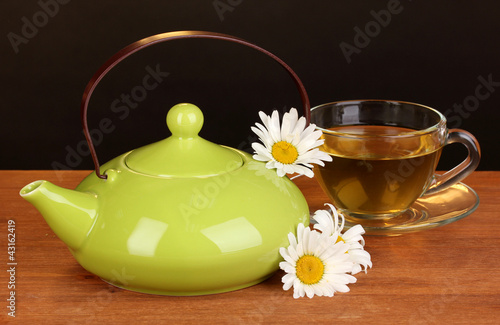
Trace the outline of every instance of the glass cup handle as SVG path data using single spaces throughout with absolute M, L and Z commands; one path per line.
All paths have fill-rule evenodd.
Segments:
M 431 185 L 424 194 L 425 195 L 432 194 L 443 190 L 461 181 L 473 172 L 479 164 L 481 155 L 479 143 L 471 133 L 461 129 L 450 129 L 445 144 L 446 145 L 453 143 L 461 143 L 468 149 L 468 157 L 457 166 L 442 175 L 436 174 Z

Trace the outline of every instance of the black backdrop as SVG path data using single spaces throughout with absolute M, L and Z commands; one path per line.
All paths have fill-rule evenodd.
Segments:
M 98 68 L 112 55 L 130 43 L 155 34 L 179 30 L 202 30 L 224 33 L 244 38 L 276 54 L 293 68 L 303 81 L 313 106 L 330 101 L 369 98 L 402 100 L 416 102 L 436 108 L 448 116 L 449 126 L 463 128 L 476 135 L 482 147 L 481 170 L 499 170 L 498 140 L 500 96 L 500 3 L 493 1 L 425 1 L 421 0 L 359 1 L 301 1 L 289 0 L 267 1 L 233 0 L 185 1 L 116 1 L 50 0 L 30 1 L 4 0 L 0 3 L 2 39 L 0 43 L 1 54 L 0 169 L 93 169 L 82 135 L 79 108 L 84 88 Z M 205 115 L 204 137 L 215 142 L 248 150 L 254 140 L 249 127 L 258 120 L 257 111 L 287 110 L 291 107 L 301 107 L 300 97 L 287 73 L 273 60 L 254 50 L 241 45 L 215 40 L 195 39 L 162 43 L 136 53 L 113 69 L 99 85 L 90 103 L 89 124 L 95 133 L 100 161 L 104 162 L 126 151 L 161 139 L 169 135 L 164 119 L 168 108 L 180 102 L 191 102 L 201 107 Z M 446 169 L 458 163 L 466 153 L 458 144 L 445 149 L 439 168 Z

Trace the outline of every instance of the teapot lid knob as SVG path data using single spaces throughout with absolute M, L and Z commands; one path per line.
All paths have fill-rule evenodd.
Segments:
M 125 162 L 128 168 L 141 173 L 154 176 L 177 177 L 194 177 L 219 175 L 237 169 L 243 165 L 243 157 L 235 150 L 215 144 L 202 138 L 198 134 L 201 130 L 204 120 L 202 111 L 194 104 L 182 103 L 172 107 L 167 114 L 166 123 L 173 136 L 131 151 L 125 158 Z
M 204 119 L 202 111 L 196 106 L 192 104 L 186 103 L 182 103 L 174 106 L 170 109 L 167 115 L 166 120 L 167 125 L 169 129 L 174 137 L 183 138 L 192 138 L 197 136 L 201 129 L 203 125 Z

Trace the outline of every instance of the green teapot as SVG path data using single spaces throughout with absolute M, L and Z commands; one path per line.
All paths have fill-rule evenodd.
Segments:
M 167 113 L 166 122 L 172 134 L 165 139 L 125 153 L 100 166 L 87 126 L 87 107 L 93 90 L 105 74 L 120 61 L 142 48 L 163 41 L 184 38 L 205 38 L 226 40 L 250 46 L 270 56 L 281 64 L 293 78 L 301 94 L 305 113 L 308 119 L 309 102 L 301 82 L 292 70 L 282 61 L 262 48 L 235 37 L 211 32 L 182 31 L 155 35 L 132 44 L 118 52 L 99 69 L 87 86 L 82 101 L 82 119 L 85 133 L 95 166 L 95 171 L 85 178 L 74 190 L 64 189 L 44 180 L 34 181 L 21 189 L 20 195 L 38 209 L 56 235 L 66 244 L 77 261 L 87 270 L 113 285 L 138 292 L 167 295 L 200 295 L 231 291 L 256 284 L 268 278 L 278 270 L 280 261 L 279 248 L 288 246 L 287 234 L 295 231 L 298 223 L 309 224 L 309 209 L 303 194 L 288 177 L 278 177 L 275 171 L 266 168 L 265 163 L 254 160 L 248 153 L 209 142 L 198 135 L 203 125 L 203 113 L 195 105 L 184 103 L 175 106 Z

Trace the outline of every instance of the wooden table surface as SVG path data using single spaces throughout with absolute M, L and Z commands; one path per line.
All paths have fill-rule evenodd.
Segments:
M 293 299 L 291 290 L 282 291 L 281 270 L 267 281 L 249 288 L 217 295 L 190 297 L 173 297 L 142 294 L 119 289 L 102 281 L 79 266 L 63 243 L 53 233 L 35 208 L 18 196 L 19 189 L 33 180 L 45 179 L 67 188 L 74 188 L 89 171 L 0 171 L 1 266 L 0 281 L 1 312 L 0 323 L 7 321 L 23 324 L 113 324 L 118 323 L 207 324 L 438 324 L 500 324 L 500 172 L 476 172 L 463 181 L 477 192 L 481 200 L 478 209 L 472 214 L 463 219 L 442 227 L 396 237 L 366 236 L 366 250 L 372 255 L 373 269 L 357 275 L 357 283 L 350 285 L 350 293 L 337 293 L 333 298 L 321 297 Z M 8 220 L 15 220 L 15 318 L 8 316 L 9 283 L 10 279 L 8 260 Z M 327 199 L 314 180 L 302 177 L 296 181 L 312 208 L 319 208 Z

